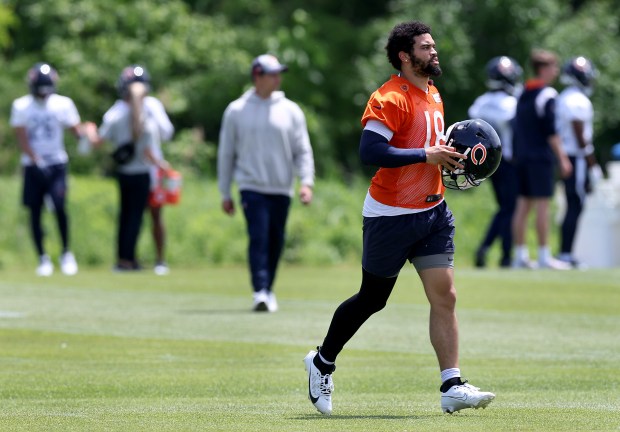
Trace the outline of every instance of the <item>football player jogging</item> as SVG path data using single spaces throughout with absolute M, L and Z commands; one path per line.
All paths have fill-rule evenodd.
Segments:
M 593 107 L 589 97 L 592 93 L 596 70 L 590 61 L 584 57 L 580 56 L 571 59 L 564 64 L 560 78 L 563 83 L 568 85 L 560 94 L 557 101 L 556 118 L 557 129 L 564 149 L 574 168 L 571 175 L 563 179 L 566 199 L 566 212 L 560 230 L 561 237 L 560 252 L 558 259 L 576 268 L 581 267 L 573 255 L 572 251 L 579 218 L 583 209 L 587 193 L 591 190 L 591 179 L 590 172 L 601 177 L 602 173 L 594 155 L 593 136 Z
M 455 313 L 456 293 L 454 282 L 454 219 L 443 198 L 442 168 L 452 172 L 463 170 L 466 155 L 445 144 L 443 103 L 439 93 L 430 78 L 442 75 L 437 51 L 429 26 L 417 21 L 400 23 L 391 31 L 386 47 L 388 59 L 394 68 L 400 71 L 371 95 L 361 120 L 364 127 L 360 143 L 360 156 L 363 163 L 380 167 L 373 178 L 363 206 L 363 237 L 362 280 L 359 292 L 345 301 L 336 309 L 322 346 L 309 352 L 304 361 L 308 374 L 309 398 L 319 412 L 328 415 L 332 413 L 333 374 L 337 356 L 366 320 L 385 306 L 402 267 L 408 259 L 417 270 L 430 306 L 430 338 L 437 357 L 441 374 L 441 406 L 443 411 L 450 413 L 466 408 L 485 408 L 495 397 L 493 393 L 483 392 L 462 380 L 459 367 L 457 318 Z
M 62 244 L 62 252 L 60 256 L 60 268 L 65 275 L 75 275 L 78 271 L 77 262 L 69 247 L 69 222 L 66 207 L 68 157 L 64 144 L 64 130 L 68 129 L 78 138 L 82 137 L 80 117 L 73 101 L 68 97 L 56 94 L 56 87 L 58 76 L 56 70 L 46 63 L 37 63 L 28 72 L 27 78 L 31 93 L 15 100 L 12 105 L 10 124 L 14 128 L 21 151 L 21 161 L 24 176 L 23 191 L 23 204 L 30 210 L 30 228 L 39 259 L 39 264 L 35 272 L 40 276 L 49 276 L 53 274 L 54 266 L 44 247 L 44 234 L 41 223 L 45 195 L 51 199 Z
M 489 225 L 484 238 L 476 252 L 475 263 L 476 267 L 485 267 L 487 252 L 497 238 L 501 239 L 501 250 L 500 267 L 511 267 L 512 237 L 512 231 L 511 224 L 517 198 L 518 188 L 515 169 L 512 160 L 512 121 L 515 115 L 517 100 L 514 94 L 519 91 L 522 69 L 514 59 L 506 56 L 491 58 L 486 67 L 488 91 L 477 98 L 467 112 L 470 117 L 483 119 L 492 125 L 501 137 L 502 157 L 499 167 L 491 178 L 494 193 L 498 208 Z

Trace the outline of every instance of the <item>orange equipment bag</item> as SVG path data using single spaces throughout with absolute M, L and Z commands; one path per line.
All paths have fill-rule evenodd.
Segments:
M 168 204 L 177 204 L 180 200 L 182 181 L 182 176 L 178 171 L 171 169 L 166 170 L 160 169 L 157 172 L 157 176 L 155 186 L 151 192 L 149 198 L 149 205 L 153 207 L 159 207 Z

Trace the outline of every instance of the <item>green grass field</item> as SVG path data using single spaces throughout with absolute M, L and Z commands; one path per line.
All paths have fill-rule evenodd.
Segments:
M 439 373 L 427 333 L 428 308 L 414 269 L 404 269 L 387 308 L 371 318 L 340 355 L 335 375 L 334 416 L 322 417 L 307 400 L 307 379 L 301 362 L 307 351 L 321 342 L 336 305 L 357 290 L 361 271 L 355 266 L 317 268 L 283 266 L 276 286 L 281 310 L 274 314 L 250 313 L 251 296 L 245 267 L 174 268 L 169 276 L 159 278 L 151 274 L 114 274 L 106 269 L 87 269 L 71 278 L 60 275 L 38 280 L 31 271 L 0 271 L 0 431 L 498 431 L 532 430 L 541 431 L 620 431 L 620 270 L 551 272 L 457 270 L 462 372 L 472 383 L 498 395 L 487 410 L 466 410 L 452 416 L 442 414 L 439 405 Z

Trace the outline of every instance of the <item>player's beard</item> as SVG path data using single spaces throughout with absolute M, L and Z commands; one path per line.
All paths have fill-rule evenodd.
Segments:
M 421 75 L 429 77 L 438 77 L 443 73 L 439 65 L 434 65 L 431 63 L 436 57 L 431 58 L 428 62 L 424 62 L 424 61 L 418 58 L 413 55 L 410 57 L 414 59 L 412 63 L 415 72 Z

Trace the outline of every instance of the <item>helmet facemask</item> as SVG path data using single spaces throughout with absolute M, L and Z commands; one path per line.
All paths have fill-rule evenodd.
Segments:
M 464 169 L 457 169 L 453 171 L 443 167 L 441 171 L 443 185 L 448 189 L 463 190 L 478 186 L 496 170 L 501 160 L 501 143 L 496 131 L 486 122 L 480 119 L 473 119 L 455 123 L 448 128 L 446 145 L 455 148 L 458 153 L 464 154 L 466 158 L 458 159 L 457 162 L 464 165 Z
M 465 169 L 457 169 L 451 173 L 445 166 L 442 170 L 442 182 L 446 188 L 458 190 L 465 190 L 470 188 L 479 186 L 484 179 L 477 180 L 473 174 L 465 172 Z M 471 150 L 469 147 L 462 153 L 468 156 Z M 462 163 L 465 159 L 459 159 L 458 162 Z M 449 141 L 446 145 L 450 145 Z

